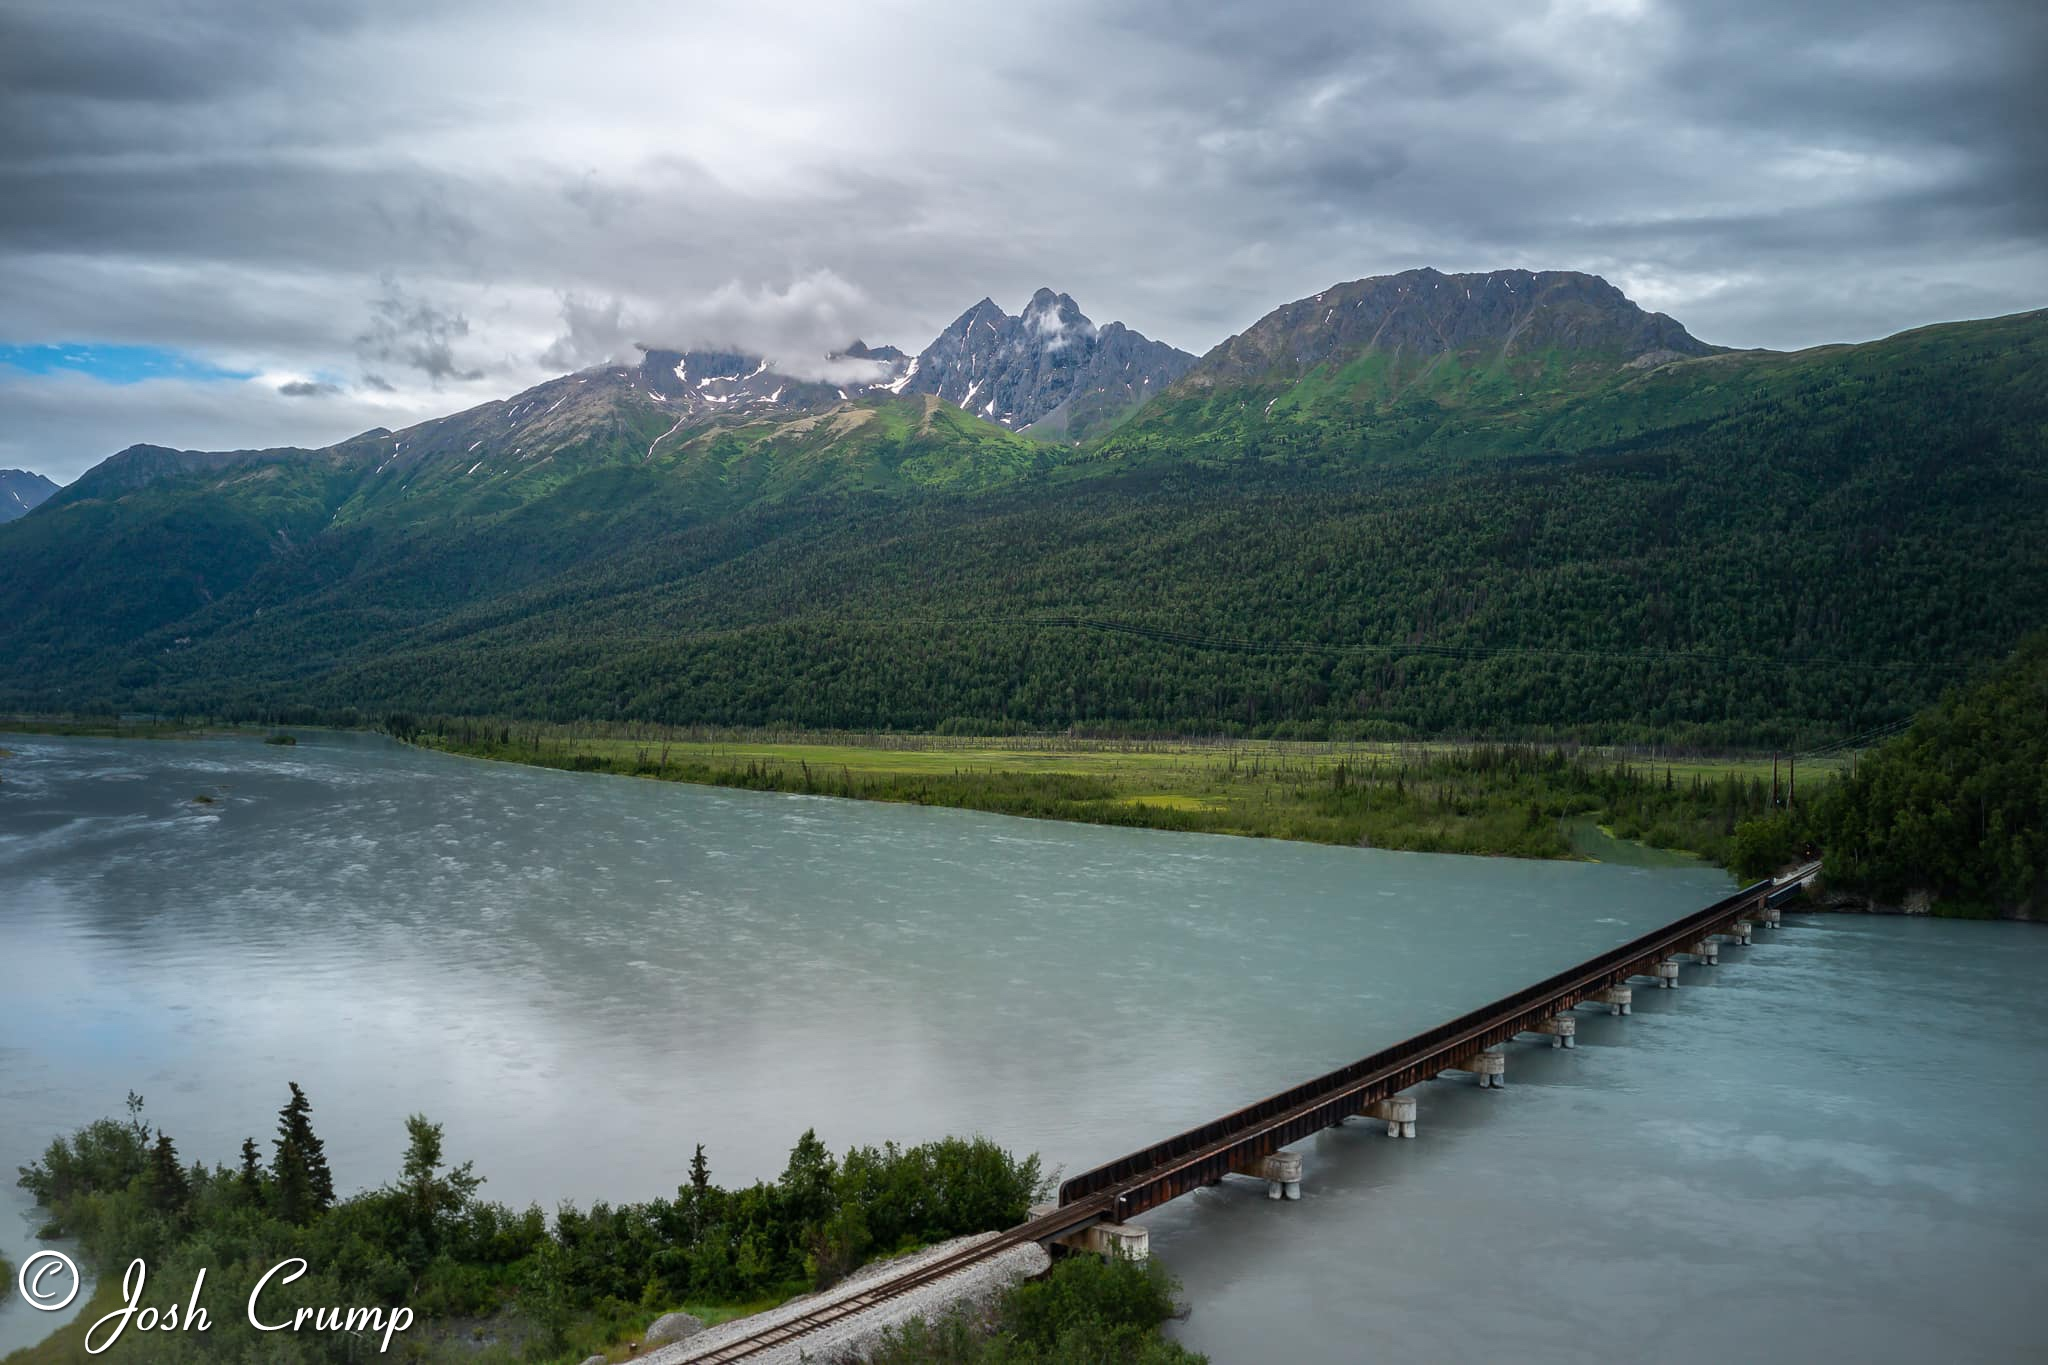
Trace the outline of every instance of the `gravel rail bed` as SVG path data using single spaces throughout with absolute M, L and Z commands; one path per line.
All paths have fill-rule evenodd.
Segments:
M 1044 1273 L 1051 1263 L 1047 1251 L 1029 1242 L 962 1269 L 956 1273 L 747 1359 L 751 1365 L 792 1365 L 858 1359 L 876 1343 L 882 1331 L 920 1314 L 935 1318 L 957 1303 L 971 1303 L 976 1309 L 988 1307 L 1014 1283 Z M 990 1233 L 958 1238 L 908 1255 L 867 1265 L 827 1291 L 798 1298 L 773 1309 L 725 1323 L 640 1358 L 648 1365 L 683 1365 L 727 1344 L 865 1289 L 871 1284 L 1001 1235 Z

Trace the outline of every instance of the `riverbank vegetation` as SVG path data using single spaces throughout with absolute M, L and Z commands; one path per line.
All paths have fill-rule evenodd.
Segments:
M 400 1336 L 406 1360 L 477 1362 L 571 1362 L 624 1345 L 664 1312 L 682 1310 L 712 1321 L 759 1309 L 834 1282 L 867 1261 L 961 1235 L 1014 1226 L 1047 1188 L 1036 1157 L 1016 1158 L 985 1139 L 950 1138 L 911 1147 L 859 1147 L 836 1159 L 812 1132 L 801 1136 L 780 1178 L 731 1190 L 713 1184 L 704 1148 L 697 1146 L 675 1195 L 637 1203 L 518 1210 L 480 1198 L 481 1176 L 445 1156 L 442 1127 L 417 1114 L 406 1121 L 408 1144 L 401 1168 L 386 1185 L 340 1198 L 304 1092 L 294 1084 L 267 1145 L 248 1138 L 231 1164 L 187 1163 L 172 1137 L 144 1121 L 142 1098 L 131 1095 L 126 1119 L 103 1119 L 52 1143 L 41 1159 L 22 1169 L 19 1182 L 52 1216 L 46 1235 L 75 1238 L 105 1291 L 138 1256 L 148 1267 L 144 1306 L 184 1305 L 202 1267 L 211 1322 L 207 1332 L 134 1332 L 111 1359 L 320 1362 L 360 1359 L 365 1346 L 346 1333 L 256 1333 L 241 1309 L 268 1269 L 299 1256 L 311 1267 L 294 1282 L 272 1277 L 261 1299 L 273 1322 L 306 1307 L 410 1308 L 416 1322 Z M 73 1359 L 73 1350 L 54 1340 L 39 1360 Z
M 1206 1358 L 1161 1337 L 1160 1327 L 1181 1314 L 1175 1281 L 1156 1262 L 1079 1256 L 1060 1261 L 1046 1278 L 1013 1286 L 986 1316 L 959 1308 L 935 1318 L 920 1316 L 885 1334 L 883 1342 L 866 1356 L 867 1365 L 1200 1365 Z
M 113 714 L 31 715 L 33 714 L 0 715 L 0 732 L 98 738 L 189 738 L 230 729 L 227 724 L 215 724 L 200 720 L 163 717 L 131 718 Z
M 455 753 L 559 768 L 760 790 L 954 807 L 1021 816 L 1417 851 L 1559 858 L 1575 857 L 1574 824 L 1595 821 L 1618 837 L 1727 863 L 1737 826 L 1773 809 L 1772 760 L 1624 753 L 1578 747 L 1492 744 L 1313 744 L 1042 739 L 970 740 L 939 736 L 725 736 L 650 727 L 558 726 L 392 716 L 385 728 L 402 739 Z M 1818 783 L 1832 768 L 1810 764 L 1803 776 Z

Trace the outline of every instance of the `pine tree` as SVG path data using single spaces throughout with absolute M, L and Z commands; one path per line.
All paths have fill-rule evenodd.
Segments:
M 172 1140 L 159 1128 L 156 1142 L 151 1150 L 148 1174 L 149 1202 L 157 1212 L 172 1218 L 182 1216 L 190 1200 L 189 1184 Z
M 321 1140 L 314 1134 L 309 1121 L 310 1104 L 297 1082 L 290 1082 L 291 1099 L 279 1112 L 278 1138 L 274 1142 L 273 1174 L 277 1184 L 278 1214 L 289 1222 L 303 1223 L 332 1206 L 335 1190 Z

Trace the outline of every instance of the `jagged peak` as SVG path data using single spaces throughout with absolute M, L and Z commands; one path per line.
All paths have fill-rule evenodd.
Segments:
M 979 323 L 989 322 L 993 325 L 992 319 L 1007 319 L 1009 315 L 989 297 L 984 297 L 961 314 L 948 330 L 953 331 L 963 331 Z
M 1095 336 L 1097 328 L 1069 295 L 1042 287 L 1034 293 L 1021 316 L 1031 332 L 1045 343 L 1063 346 L 1076 331 L 1084 336 Z

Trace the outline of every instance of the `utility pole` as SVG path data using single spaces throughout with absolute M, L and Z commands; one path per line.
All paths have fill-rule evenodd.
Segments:
M 1788 811 L 1792 810 L 1796 801 L 1796 751 L 1788 756 L 1789 774 L 1787 807 Z
M 1773 760 L 1773 773 L 1771 787 L 1770 802 L 1771 808 L 1775 810 L 1778 806 L 1779 800 L 1778 755 L 1774 751 Z

